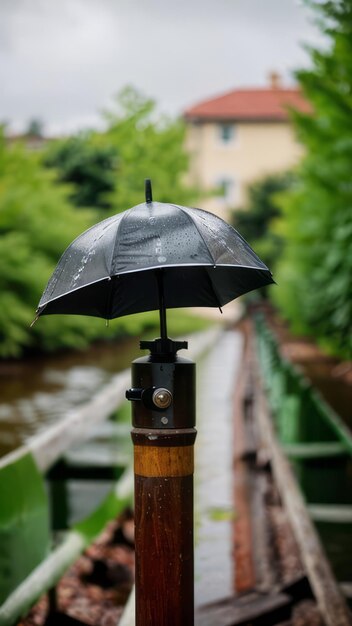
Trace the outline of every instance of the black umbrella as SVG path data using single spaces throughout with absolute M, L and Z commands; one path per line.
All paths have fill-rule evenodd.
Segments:
M 146 202 L 100 222 L 79 236 L 64 252 L 42 296 L 37 311 L 37 316 L 58 313 L 91 315 L 109 319 L 144 311 L 160 309 L 161 336 L 166 338 L 166 324 L 165 309 L 181 307 L 221 307 L 235 298 L 252 290 L 274 282 L 270 271 L 236 230 L 218 217 L 204 210 L 169 204 L 153 202 L 150 181 L 146 180 Z

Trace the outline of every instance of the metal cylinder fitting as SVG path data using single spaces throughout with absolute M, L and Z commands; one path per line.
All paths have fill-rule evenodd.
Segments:
M 174 362 L 156 362 L 147 357 L 141 357 L 132 363 L 132 382 L 131 387 L 134 391 L 130 400 L 139 400 L 134 390 L 142 390 L 141 401 L 132 401 L 132 419 L 134 428 L 159 429 L 176 429 L 193 428 L 195 424 L 195 363 L 181 357 L 175 357 Z

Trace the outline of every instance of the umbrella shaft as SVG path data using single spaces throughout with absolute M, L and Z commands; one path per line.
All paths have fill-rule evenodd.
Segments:
M 160 335 L 162 339 L 167 339 L 167 332 L 166 311 L 164 293 L 163 274 L 163 270 L 157 270 L 158 295 L 159 299 L 159 307 L 160 329 Z
M 164 307 L 162 310 L 161 308 L 159 313 L 160 319 L 160 334 L 162 339 L 167 339 L 167 332 L 166 315 L 166 311 Z

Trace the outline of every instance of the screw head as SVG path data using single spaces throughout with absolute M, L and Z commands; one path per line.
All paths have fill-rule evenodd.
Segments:
M 160 409 L 164 409 L 168 408 L 171 404 L 173 399 L 172 393 L 168 390 L 165 388 L 157 388 L 153 393 L 152 399 L 154 404 Z

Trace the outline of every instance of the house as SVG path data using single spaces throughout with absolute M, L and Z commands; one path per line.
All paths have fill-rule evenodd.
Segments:
M 201 189 L 209 193 L 213 190 L 218 190 L 217 194 L 201 202 L 203 206 L 225 217 L 229 209 L 245 206 L 248 186 L 254 181 L 271 174 L 287 170 L 301 158 L 303 148 L 296 139 L 287 110 L 291 107 L 308 113 L 311 109 L 298 88 L 282 88 L 277 74 L 272 74 L 270 87 L 260 89 L 237 89 L 223 95 L 203 101 L 186 110 L 184 116 L 187 127 L 187 135 L 186 146 L 191 156 L 189 179 Z

